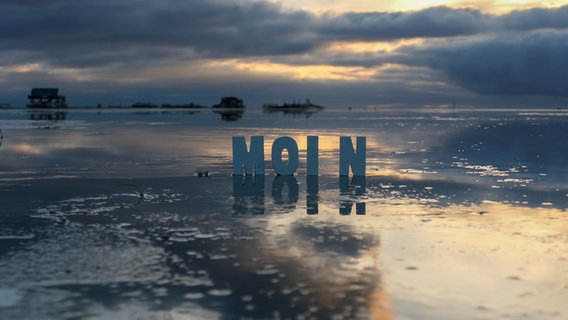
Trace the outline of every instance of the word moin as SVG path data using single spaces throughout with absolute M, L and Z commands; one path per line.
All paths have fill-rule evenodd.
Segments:
M 250 140 L 250 148 L 247 149 L 245 137 L 241 136 L 235 136 L 232 141 L 233 155 L 233 175 L 265 175 L 264 148 L 264 136 L 252 136 Z M 339 176 L 348 176 L 350 167 L 354 176 L 366 176 L 366 137 L 356 137 L 356 152 L 353 146 L 351 137 L 341 136 L 339 141 L 340 145 L 339 160 Z M 271 154 L 272 166 L 278 175 L 293 175 L 299 167 L 299 156 L 298 145 L 293 138 L 286 136 L 282 136 L 273 141 Z M 318 175 L 319 151 L 319 136 L 307 136 L 307 176 Z M 282 155 L 285 149 L 288 153 L 288 159 L 284 160 Z

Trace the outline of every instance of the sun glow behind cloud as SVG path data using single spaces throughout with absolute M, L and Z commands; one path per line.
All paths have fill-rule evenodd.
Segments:
M 216 59 L 205 62 L 202 66 L 209 70 L 233 70 L 242 74 L 277 77 L 295 80 L 364 81 L 372 81 L 381 78 L 384 70 L 392 74 L 394 70 L 406 69 L 401 65 L 386 63 L 381 65 L 365 67 L 361 66 L 343 66 L 315 63 L 310 55 L 299 56 L 297 60 L 287 62 L 274 62 L 267 58 L 257 59 Z M 389 42 L 383 41 L 378 42 L 348 41 L 339 41 L 330 43 L 317 50 L 315 54 L 320 57 L 349 56 L 354 54 L 361 55 L 376 55 L 380 53 L 390 53 L 404 46 L 421 45 L 425 41 L 420 38 L 415 39 L 406 39 Z M 307 59 L 303 63 L 302 58 Z
M 51 66 L 47 64 L 43 63 L 28 63 L 26 64 L 20 64 L 7 67 L 3 68 L 0 67 L 0 71 L 5 71 L 16 74 L 24 74 L 33 73 L 40 74 L 49 75 L 57 77 L 64 79 L 68 79 L 72 81 L 88 81 L 96 79 L 96 72 L 88 72 L 84 69 L 73 68 L 57 67 Z
M 520 10 L 538 7 L 545 8 L 552 8 L 559 7 L 568 3 L 568 1 L 554 1 L 498 0 L 473 1 L 461 0 L 427 0 L 423 1 L 401 0 L 390 0 L 384 1 L 364 0 L 360 1 L 344 0 L 323 1 L 317 0 L 290 0 L 286 1 L 278 0 L 270 1 L 279 4 L 288 9 L 296 9 L 301 8 L 305 10 L 309 10 L 318 14 L 323 14 L 327 12 L 368 12 L 372 11 L 383 12 L 410 11 L 414 11 L 437 6 L 445 6 L 453 8 L 467 8 L 478 9 L 488 13 L 502 14 L 515 10 Z
M 349 53 L 368 53 L 387 52 L 391 52 L 404 46 L 417 45 L 424 43 L 424 39 L 417 38 L 415 39 L 406 39 L 394 41 L 380 41 L 374 42 L 352 41 L 333 42 L 327 45 L 323 50 L 325 52 L 332 53 L 336 52 L 338 53 L 342 52 Z
M 7 68 L 7 70 L 12 72 L 19 73 L 23 73 L 37 71 L 43 70 L 45 68 L 39 63 L 27 63 L 29 64 L 14 65 Z
M 233 67 L 238 70 L 254 74 L 270 74 L 288 77 L 292 79 L 299 80 L 355 80 L 359 81 L 364 80 L 370 80 L 375 73 L 375 69 L 371 69 L 359 67 L 349 67 L 322 65 L 313 65 L 297 66 L 274 63 L 268 61 L 240 62 L 236 61 Z

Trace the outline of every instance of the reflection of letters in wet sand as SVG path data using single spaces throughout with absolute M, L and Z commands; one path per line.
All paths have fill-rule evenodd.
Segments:
M 295 177 L 291 175 L 286 176 L 276 176 L 273 181 L 272 188 L 272 196 L 274 203 L 278 205 L 293 204 L 298 201 L 299 193 L 299 188 L 298 183 Z M 287 199 L 284 199 L 283 195 L 283 191 L 286 186 L 287 190 Z
M 234 199 L 233 210 L 235 214 L 264 214 L 265 205 L 264 204 L 264 175 L 260 175 L 252 176 L 249 175 L 245 176 L 233 176 L 233 197 Z
M 356 215 L 366 215 L 366 202 L 356 202 L 358 198 L 365 194 L 366 185 L 366 181 L 365 176 L 354 176 L 350 182 L 349 177 L 345 176 L 340 176 L 340 196 L 346 196 L 350 199 L 340 201 L 340 207 L 339 211 L 341 215 L 347 215 L 351 214 L 352 209 L 354 202 L 356 205 Z
M 319 198 L 318 194 L 319 190 L 319 180 L 318 176 L 312 176 L 307 176 L 307 198 L 306 200 L 307 214 L 311 215 L 312 214 L 319 214 Z
M 235 214 L 264 214 L 265 210 L 265 175 L 249 175 L 239 176 L 235 175 L 233 178 L 233 196 L 234 200 L 233 209 Z M 366 181 L 365 176 L 354 176 L 351 180 L 346 176 L 341 176 L 339 182 L 339 188 L 341 199 L 339 205 L 339 213 L 342 215 L 348 215 L 352 213 L 353 204 L 355 204 L 355 213 L 358 215 L 366 215 L 366 203 L 357 201 L 366 193 Z M 291 175 L 285 176 L 276 176 L 272 182 L 271 195 L 274 205 L 289 209 L 294 209 L 299 199 L 299 185 L 297 179 Z M 306 205 L 306 214 L 311 215 L 319 214 L 319 187 L 318 176 L 307 176 Z

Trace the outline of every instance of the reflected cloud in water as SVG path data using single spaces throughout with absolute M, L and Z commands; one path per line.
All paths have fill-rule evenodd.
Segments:
M 224 214 L 231 204 L 223 200 L 229 191 L 226 177 L 213 177 L 189 183 L 187 178 L 137 179 L 126 184 L 113 180 L 61 180 L 59 186 L 64 192 L 51 192 L 52 200 L 46 199 L 54 181 L 38 182 L 32 190 L 22 186 L 9 194 L 26 198 L 33 194 L 44 194 L 44 201 L 32 203 L 18 210 L 35 213 L 26 219 L 28 231 L 33 237 L 21 240 L 16 247 L 9 246 L 13 254 L 0 257 L 0 272 L 17 265 L 10 278 L 0 281 L 0 289 L 9 283 L 23 294 L 8 315 L 63 315 L 67 317 L 82 317 L 92 313 L 100 304 L 113 316 L 132 303 L 144 305 L 143 311 L 152 314 L 171 310 L 193 316 L 210 312 L 230 317 L 239 315 L 260 318 L 270 317 L 277 310 L 283 318 L 301 315 L 327 318 L 340 315 L 352 318 L 367 317 L 373 304 L 380 306 L 381 312 L 390 313 L 383 303 L 389 297 L 382 292 L 380 272 L 376 264 L 379 248 L 378 236 L 347 221 L 323 221 L 315 225 L 311 221 L 301 219 L 293 209 L 288 214 L 233 216 Z M 299 187 L 296 178 L 290 176 L 276 179 L 271 186 L 275 200 L 266 202 L 266 210 L 275 213 L 298 202 Z M 264 189 L 240 189 L 235 191 L 247 197 L 264 198 Z M 139 188 L 143 188 L 144 200 L 138 206 L 124 205 L 116 200 L 135 200 Z M 39 308 L 27 308 L 35 301 L 43 301 Z M 277 194 L 288 187 L 292 188 L 291 195 Z M 57 223 L 62 215 L 69 221 L 64 224 Z M 255 186 L 263 186 L 263 180 L 256 180 Z M 112 193 L 107 193 L 108 186 L 114 186 Z M 242 182 L 231 177 L 240 187 Z M 40 289 L 27 291 L 28 286 Z M 47 225 L 42 220 L 56 222 Z
M 546 280 L 559 274 L 544 270 L 544 263 L 527 265 L 521 275 L 516 270 L 526 250 L 558 270 L 565 261 L 560 259 L 567 249 L 557 244 L 568 237 L 563 211 L 550 208 L 533 209 L 495 202 L 441 204 L 427 199 L 427 193 L 412 194 L 419 189 L 430 190 L 430 200 L 440 198 L 442 187 L 423 188 L 425 181 L 385 181 L 380 177 L 369 177 L 365 180 L 318 177 L 319 187 L 309 186 L 305 176 L 267 177 L 213 175 L 206 180 L 198 177 L 121 180 L 93 179 L 82 181 L 74 179 L 49 180 L 2 191 L 11 199 L 36 199 L 16 209 L 26 218 L 10 232 L 24 227 L 32 237 L 9 240 L 12 244 L 5 246 L 11 255 L 0 255 L 0 272 L 11 270 L 12 277 L 0 280 L 0 288 L 9 286 L 24 292 L 14 309 L 20 312 L 34 301 L 51 302 L 49 309 L 29 308 L 28 315 L 57 314 L 79 317 L 95 312 L 96 306 L 102 303 L 111 315 L 134 303 L 144 305 L 145 312 L 165 312 L 172 310 L 196 317 L 200 312 L 266 318 L 276 310 L 283 316 L 304 315 L 318 317 L 393 317 L 392 300 L 413 295 L 405 286 L 408 277 L 426 299 L 438 309 L 452 298 L 437 296 L 437 290 L 453 291 L 458 283 L 465 284 L 468 279 L 456 280 L 472 269 L 491 269 L 496 278 L 485 272 L 471 279 L 466 295 L 483 296 L 492 301 L 502 295 L 502 288 L 489 293 L 475 282 L 486 278 L 511 291 L 511 277 Z M 366 215 L 341 215 L 342 201 L 366 203 Z M 319 215 L 311 215 L 308 206 L 308 190 L 319 197 Z M 471 260 L 465 252 L 456 252 L 461 246 L 470 248 L 468 252 L 483 253 L 482 258 Z M 42 220 L 57 222 L 56 216 L 66 216 L 67 224 L 45 224 Z M 138 206 L 125 205 L 139 198 L 138 188 L 143 191 L 144 199 Z M 432 256 L 424 257 L 422 245 L 431 244 Z M 397 183 L 410 191 L 397 194 Z M 444 266 L 445 279 L 433 266 Z M 493 302 L 493 310 L 502 310 L 499 302 Z M 428 311 L 415 306 L 407 310 Z M 465 310 L 459 307 L 452 315 L 459 314 Z M 469 265 L 456 264 L 463 258 Z M 431 286 L 430 278 L 436 279 L 436 286 Z M 455 184 L 447 187 L 457 193 Z M 137 186 L 116 189 L 112 186 Z M 29 286 L 42 289 L 27 291 Z M 0 200 L 4 210 L 8 204 Z M 452 255 L 440 254 L 450 250 Z M 488 250 L 498 246 L 498 251 Z

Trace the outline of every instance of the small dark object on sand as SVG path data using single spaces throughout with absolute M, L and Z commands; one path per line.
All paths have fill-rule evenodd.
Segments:
M 210 176 L 210 172 L 208 171 L 197 171 L 197 176 L 201 178 L 202 177 L 208 177 Z

